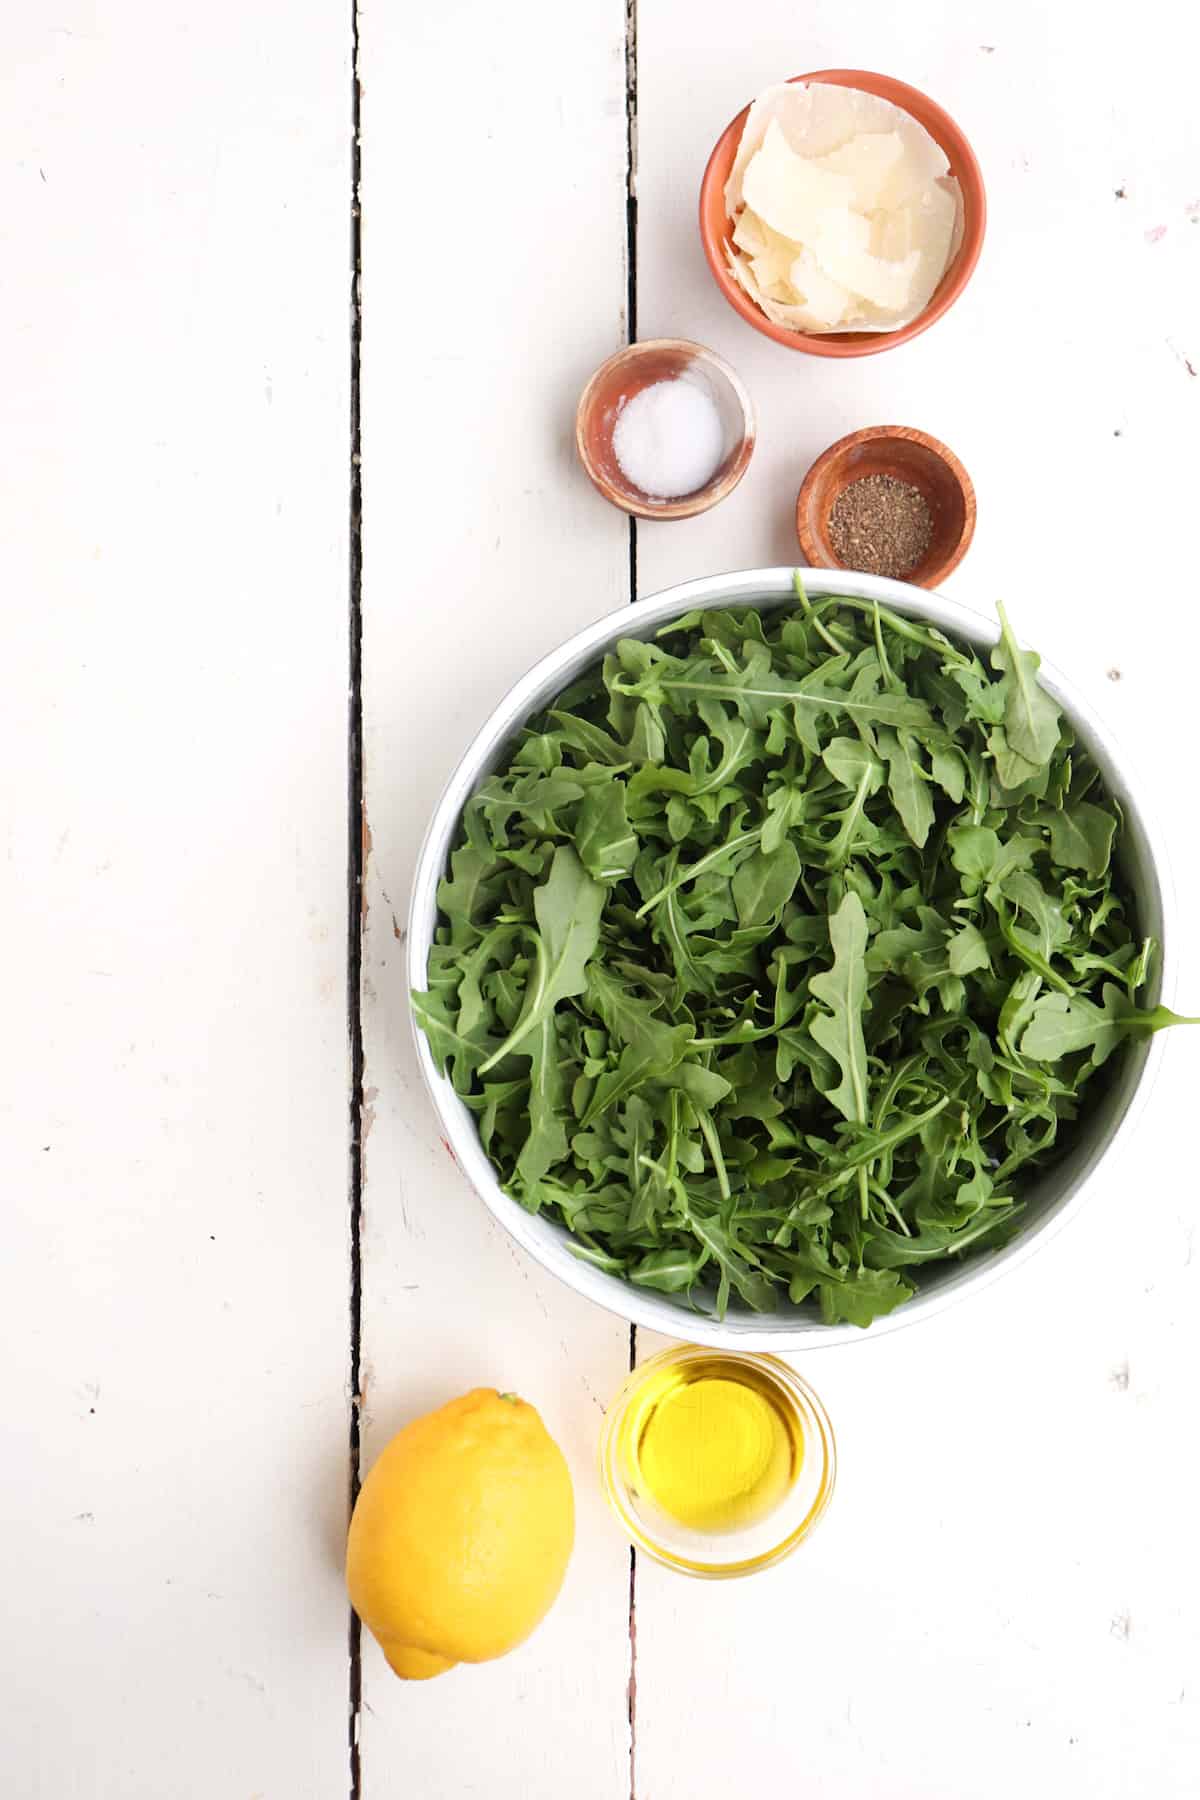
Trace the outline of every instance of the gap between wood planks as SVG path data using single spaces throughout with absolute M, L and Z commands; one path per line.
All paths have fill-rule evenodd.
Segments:
M 626 277 L 626 315 L 627 341 L 632 345 L 637 337 L 637 0 L 626 0 L 625 70 L 626 74 L 626 167 L 625 171 Z M 629 565 L 629 597 L 631 604 L 638 599 L 637 541 L 637 518 L 631 514 L 628 519 Z
M 626 124 L 625 214 L 626 232 L 626 324 L 629 344 L 637 340 L 637 169 L 638 143 L 637 96 L 637 0 L 626 0 L 625 25 Z M 630 1545 L 628 1615 L 629 1671 L 627 1689 L 627 1707 L 629 1730 L 629 1800 L 636 1800 L 637 1675 L 637 1636 L 636 1615 L 637 1555 L 635 1545 Z M 629 564 L 629 602 L 634 605 L 638 599 L 637 520 L 631 513 L 628 520 Z M 629 1367 L 632 1372 L 637 1360 L 637 1327 L 631 1323 L 629 1333 Z
M 348 1513 L 353 1509 L 361 1482 L 363 1092 L 364 1064 L 361 1001 L 364 877 L 366 821 L 363 774 L 362 641 L 361 322 L 361 100 L 357 0 L 350 0 L 351 66 L 350 310 L 349 315 L 350 403 L 349 422 L 349 627 L 347 996 L 350 1079 L 349 1233 L 350 1237 Z M 350 1800 L 361 1800 L 360 1728 L 362 1697 L 361 1622 L 352 1607 L 348 1614 L 348 1743 Z

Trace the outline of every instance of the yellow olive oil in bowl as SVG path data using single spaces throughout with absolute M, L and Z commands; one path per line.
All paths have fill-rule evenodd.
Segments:
M 765 1519 L 786 1496 L 803 1461 L 804 1445 L 799 1419 L 770 1374 L 715 1353 L 690 1361 L 668 1360 L 645 1377 L 627 1408 L 622 1424 L 620 1454 L 636 1488 L 679 1524 L 698 1531 L 731 1532 Z
M 680 1347 L 656 1355 L 633 1372 L 606 1415 L 601 1446 L 602 1476 L 607 1496 L 632 1541 L 668 1566 L 707 1577 L 748 1574 L 781 1559 L 808 1534 L 827 1505 L 833 1487 L 835 1454 L 832 1430 L 819 1399 L 793 1369 L 774 1357 L 715 1352 L 699 1347 Z

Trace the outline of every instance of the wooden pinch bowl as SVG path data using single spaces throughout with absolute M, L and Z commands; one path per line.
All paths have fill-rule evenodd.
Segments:
M 732 367 L 712 351 L 688 340 L 657 339 L 631 344 L 608 359 L 592 376 L 579 399 L 576 420 L 576 443 L 580 460 L 593 485 L 609 502 L 629 514 L 646 519 L 675 520 L 694 516 L 711 508 L 733 491 L 746 471 L 755 446 L 756 428 L 754 407 L 748 391 Z M 613 431 L 622 407 L 636 394 L 655 383 L 685 376 L 704 387 L 716 408 L 722 431 L 723 457 L 708 482 L 691 493 L 671 498 L 650 496 L 626 477 L 613 450 Z
M 948 447 L 927 433 L 901 426 L 876 426 L 857 431 L 835 442 L 814 463 L 805 477 L 797 498 L 796 521 L 801 550 L 809 566 L 841 569 L 846 566 L 835 552 L 829 533 L 830 515 L 842 492 L 856 480 L 875 475 L 889 475 L 918 489 L 932 513 L 932 537 L 923 559 L 903 578 L 912 585 L 933 589 L 958 566 L 972 541 L 976 518 L 975 491 L 965 467 Z
M 856 89 L 891 102 L 922 125 L 946 155 L 950 174 L 958 180 L 963 204 L 961 238 L 926 308 L 907 324 L 893 331 L 810 333 L 794 331 L 770 321 L 729 272 L 724 245 L 732 240 L 734 221 L 726 215 L 724 193 L 749 110 L 748 105 L 733 119 L 714 146 L 702 180 L 699 207 L 700 235 L 710 270 L 725 299 L 753 328 L 787 348 L 827 357 L 854 357 L 879 353 L 906 343 L 933 325 L 962 294 L 978 262 L 986 229 L 986 197 L 980 166 L 963 131 L 938 103 L 906 83 L 876 72 L 853 69 L 828 69 L 789 78 L 794 82 L 818 82 Z

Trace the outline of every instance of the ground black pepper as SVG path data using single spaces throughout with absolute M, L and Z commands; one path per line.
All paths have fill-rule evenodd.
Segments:
M 915 569 L 925 555 L 931 541 L 933 520 L 927 501 L 915 486 L 884 473 L 856 479 L 843 490 L 830 512 L 829 537 L 835 553 L 844 567 L 893 578 L 902 578 Z

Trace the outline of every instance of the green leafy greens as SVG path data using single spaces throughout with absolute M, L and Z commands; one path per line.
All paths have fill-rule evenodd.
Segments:
M 724 1312 L 731 1292 L 757 1310 L 814 1299 L 826 1321 L 865 1325 L 908 1299 L 922 1267 L 1005 1240 L 1020 1218 L 1022 1185 L 1067 1145 L 1093 1075 L 1122 1044 L 1178 1020 L 1137 1000 L 1152 960 L 1113 862 L 1121 816 L 1005 618 L 989 664 L 928 626 L 865 602 L 807 596 L 797 576 L 797 609 L 690 614 L 649 643 L 627 639 L 524 729 L 508 764 L 470 799 L 439 896 L 441 918 L 416 1012 L 437 1064 L 477 1118 L 481 1141 L 506 1190 L 524 1206 L 560 1218 L 582 1257 L 626 1280 Z

